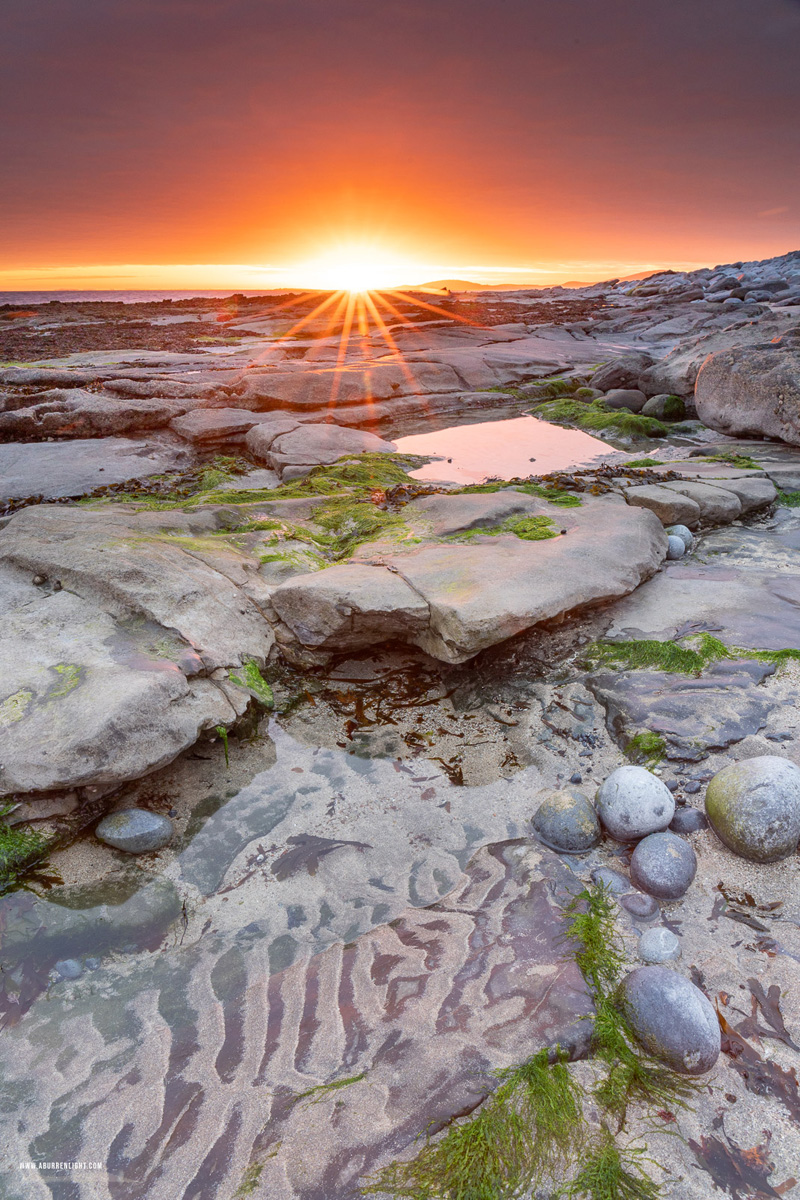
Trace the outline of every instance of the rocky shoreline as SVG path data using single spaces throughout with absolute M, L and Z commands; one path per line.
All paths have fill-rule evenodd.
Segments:
M 434 321 L 405 305 L 391 354 L 378 332 L 353 340 L 340 363 L 339 338 L 312 323 L 285 339 L 293 314 L 227 301 L 222 340 L 164 351 L 143 332 L 208 327 L 214 302 L 125 314 L 139 331 L 130 348 L 91 348 L 107 323 L 99 305 L 86 306 L 87 348 L 57 359 L 0 367 L 0 589 L 4 602 L 0 755 L 8 883 L 29 882 L 0 896 L 0 1057 L 7 1093 L 7 1158 L 103 1158 L 101 1184 L 75 1180 L 76 1196 L 152 1197 L 254 1195 L 327 1199 L 356 1196 L 367 1178 L 412 1157 L 417 1135 L 477 1111 L 492 1091 L 491 1074 L 559 1042 L 587 1089 L 600 1065 L 587 1020 L 602 1001 L 579 957 L 564 954 L 565 908 L 582 889 L 605 884 L 629 967 L 673 972 L 717 1015 L 722 1037 L 689 1111 L 629 1109 L 626 1137 L 645 1139 L 664 1197 L 691 1200 L 734 1185 L 789 1196 L 800 1173 L 796 966 L 800 958 L 795 785 L 798 762 L 800 403 L 800 252 L 779 259 L 581 289 L 457 297 Z M 426 480 L 396 440 L 429 429 L 529 414 L 596 434 L 598 457 L 563 470 L 454 485 L 444 458 Z M 741 789 L 720 808 L 721 783 L 760 772 L 789 830 L 776 855 Z M 643 780 L 665 811 L 624 837 L 619 822 L 648 809 L 642 793 L 624 803 L 608 790 L 616 778 Z M 42 339 L 44 316 L 78 347 L 81 312 L 44 312 L 14 319 L 14 338 Z M 39 1174 L 26 1195 L 52 1194 Z M 641 1042 L 661 1053 L 632 1013 Z

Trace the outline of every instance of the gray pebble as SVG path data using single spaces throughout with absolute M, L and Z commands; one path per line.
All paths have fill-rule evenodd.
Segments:
M 689 843 L 671 832 L 658 832 L 644 839 L 637 845 L 631 858 L 630 869 L 631 879 L 636 887 L 661 900 L 675 900 L 684 895 L 695 876 L 697 865 L 694 851 Z
M 700 792 L 702 785 L 700 781 L 696 780 L 691 780 L 684 784 L 684 791 L 688 794 L 692 795 Z
M 692 546 L 694 542 L 694 537 L 690 530 L 684 525 L 679 524 L 668 527 L 666 531 L 668 535 L 678 537 L 684 544 L 685 549 L 688 551 Z
M 711 1069 L 719 1056 L 721 1045 L 720 1027 L 714 1009 L 709 1001 L 696 986 L 676 971 L 662 966 L 650 965 L 634 969 L 623 981 L 622 993 L 625 1012 L 636 1035 L 646 1049 L 680 1073 L 699 1075 Z
M 591 878 L 592 882 L 599 886 L 601 885 L 614 894 L 621 894 L 630 890 L 630 881 L 619 873 L 610 868 L 604 867 L 594 869 L 591 873 Z
M 135 854 L 150 852 L 161 848 L 171 841 L 173 834 L 173 826 L 168 818 L 144 809 L 127 809 L 112 813 L 101 820 L 95 830 L 96 835 L 100 840 L 117 849 Z
M 92 971 L 98 969 L 100 965 L 100 959 L 93 957 L 89 957 L 84 960 L 84 965 L 87 969 Z
M 671 793 L 675 793 L 679 789 L 680 785 L 679 780 L 672 779 L 665 781 L 665 785 Z
M 680 943 L 678 937 L 671 931 L 663 926 L 657 926 L 648 930 L 640 937 L 638 947 L 639 956 L 645 963 L 660 963 L 675 959 L 680 956 Z
M 57 961 L 54 965 L 54 968 L 63 979 L 72 980 L 79 978 L 82 974 L 82 969 L 81 965 L 77 960 L 71 959 Z
M 686 547 L 682 539 L 671 534 L 668 538 L 668 542 L 666 558 L 669 560 L 676 560 L 682 558 L 686 552 Z
M 577 785 L 582 783 L 582 776 L 579 772 L 575 772 L 570 778 L 569 783 Z
M 600 840 L 601 834 L 600 824 L 594 809 L 588 798 L 576 789 L 563 789 L 552 793 L 541 803 L 533 819 L 533 826 L 540 839 L 548 846 L 557 851 L 568 853 L 584 853 L 596 846 Z
M 660 907 L 654 897 L 638 891 L 632 891 L 622 896 L 620 900 L 622 907 L 634 917 L 641 920 L 649 920 L 660 914 Z
M 678 808 L 669 828 L 673 832 L 679 834 L 689 834 L 707 828 L 708 822 L 705 814 L 696 809 L 690 807 Z

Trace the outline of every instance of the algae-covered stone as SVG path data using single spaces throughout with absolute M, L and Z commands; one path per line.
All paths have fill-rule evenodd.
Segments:
M 650 965 L 634 969 L 622 983 L 622 997 L 626 1015 L 637 1038 L 651 1054 L 663 1060 L 675 1071 L 691 1075 L 699 1075 L 711 1069 L 718 1058 L 721 1046 L 720 1029 L 714 1008 L 706 997 L 695 985 L 675 971 L 661 966 Z
M 760 756 L 726 766 L 714 776 L 707 787 L 705 800 L 706 812 L 714 830 L 723 842 L 738 855 L 759 862 L 770 862 L 785 858 L 794 852 L 800 840 L 800 769 L 789 760 L 776 756 Z
M 638 841 L 650 834 L 667 828 L 674 815 L 674 799 L 664 783 L 643 766 L 628 765 L 615 769 L 597 791 L 597 811 L 603 826 L 616 841 L 629 842 Z
M 127 809 L 113 813 L 101 820 L 95 831 L 96 835 L 100 840 L 113 847 L 134 854 L 146 853 L 162 848 L 171 841 L 173 834 L 172 822 L 165 816 L 143 809 Z
M 538 808 L 533 820 L 533 826 L 542 842 L 554 850 L 569 853 L 584 853 L 599 843 L 601 833 L 599 820 L 589 799 L 576 789 L 565 789 L 551 793 Z

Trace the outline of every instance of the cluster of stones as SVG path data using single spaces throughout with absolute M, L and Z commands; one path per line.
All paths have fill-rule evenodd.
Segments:
M 613 840 L 635 846 L 630 859 L 630 883 L 620 872 L 601 867 L 592 871 L 592 880 L 618 896 L 623 907 L 638 920 L 650 920 L 659 913 L 659 903 L 680 900 L 696 875 L 697 863 L 692 845 L 677 833 L 695 832 L 707 825 L 702 813 L 692 809 L 676 810 L 672 793 L 658 777 L 641 766 L 627 765 L 613 771 L 597 790 L 594 805 L 578 790 L 557 791 L 544 800 L 534 816 L 533 826 L 540 839 L 552 849 L 569 854 L 586 853 L 597 845 L 604 830 Z M 648 928 L 639 939 L 639 957 L 648 965 L 633 971 L 625 979 L 622 990 L 626 1011 L 638 1037 L 649 1051 L 664 1059 L 674 1069 L 696 1075 L 711 1068 L 719 1052 L 720 1038 L 717 1018 L 707 998 L 691 982 L 658 964 L 680 957 L 680 940 L 665 926 Z M 794 854 L 800 841 L 800 767 L 779 756 L 762 756 L 724 767 L 709 781 L 705 799 L 706 814 L 713 831 L 735 854 L 756 862 L 773 862 Z

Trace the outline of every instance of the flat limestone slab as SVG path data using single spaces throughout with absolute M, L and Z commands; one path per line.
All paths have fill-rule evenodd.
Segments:
M 518 495 L 513 504 L 525 502 L 554 521 L 554 529 L 567 531 L 549 540 L 525 541 L 512 534 L 482 537 L 468 544 L 429 543 L 404 553 L 384 544 L 381 548 L 381 565 L 335 566 L 311 575 L 296 576 L 274 590 L 271 603 L 302 645 L 332 649 L 343 635 L 351 649 L 399 636 L 446 662 L 464 662 L 483 649 L 563 613 L 628 594 L 656 571 L 666 552 L 666 536 L 658 518 L 648 510 L 629 507 L 617 498 L 585 498 L 580 508 L 562 509 Z M 463 529 L 464 496 L 436 497 L 437 521 L 445 521 L 448 501 L 453 507 L 453 520 Z M 398 628 L 398 613 L 406 613 L 412 595 L 416 600 L 414 627 Z M 476 498 L 485 512 L 491 504 L 506 505 L 505 493 Z M 427 621 L 421 624 L 422 604 L 428 607 Z M 396 581 L 392 587 L 385 578 L 391 573 Z
M 48 500 L 85 495 L 99 487 L 128 482 L 190 466 L 194 457 L 187 448 L 171 440 L 156 438 L 141 440 L 114 437 L 71 440 L 67 442 L 10 443 L 0 445 L 0 502 L 37 497 Z

